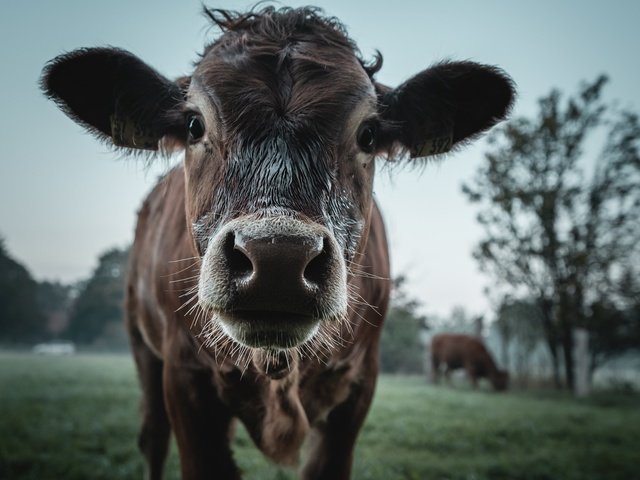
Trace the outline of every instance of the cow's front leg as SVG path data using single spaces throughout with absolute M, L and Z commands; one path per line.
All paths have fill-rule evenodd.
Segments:
M 240 479 L 239 471 L 233 459 L 230 444 L 230 430 L 232 417 L 228 409 L 220 400 L 213 384 L 211 371 L 207 370 L 181 368 L 165 364 L 164 374 L 165 400 L 170 420 L 176 438 L 181 464 L 182 480 L 233 480 Z
M 312 436 L 308 444 L 307 460 L 302 470 L 302 479 L 307 480 L 346 480 L 350 478 L 354 450 L 357 436 L 364 421 L 372 399 L 376 380 L 376 372 L 371 372 L 365 378 L 364 383 L 359 385 L 353 390 L 347 400 L 339 405 L 330 412 L 326 420 L 314 426 L 311 432 Z

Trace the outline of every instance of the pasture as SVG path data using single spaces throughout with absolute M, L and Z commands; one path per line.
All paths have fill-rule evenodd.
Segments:
M 429 386 L 422 378 L 382 376 L 379 382 L 374 403 L 358 442 L 353 473 L 354 480 L 436 479 L 440 480 L 533 479 L 638 479 L 640 435 L 640 399 L 637 395 L 602 393 L 582 402 L 562 393 L 516 393 L 496 394 L 491 391 Z M 136 447 L 139 392 L 132 362 L 128 356 L 82 354 L 68 357 L 51 357 L 3 352 L 0 356 L 0 479 L 14 480 L 25 479 L 142 479 L 142 462 Z M 272 466 L 258 453 L 242 428 L 238 428 L 234 448 L 235 456 L 247 479 L 283 480 L 297 478 L 290 471 Z M 165 478 L 179 479 L 177 455 L 173 444 Z

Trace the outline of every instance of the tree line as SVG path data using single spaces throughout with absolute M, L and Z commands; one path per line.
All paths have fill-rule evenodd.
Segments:
M 36 281 L 27 269 L 7 251 L 4 241 L 0 240 L 0 344 L 7 346 L 27 346 L 35 343 L 58 339 L 72 340 L 78 344 L 107 349 L 122 349 L 128 346 L 122 325 L 123 311 L 124 283 L 129 249 L 112 248 L 100 255 L 97 266 L 88 279 L 70 284 L 46 281 Z

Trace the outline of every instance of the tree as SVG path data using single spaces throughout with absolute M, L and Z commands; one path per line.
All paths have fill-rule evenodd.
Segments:
M 501 302 L 497 312 L 496 320 L 493 325 L 500 337 L 502 349 L 502 362 L 507 370 L 511 364 L 513 370 L 522 381 L 526 381 L 530 367 L 530 361 L 534 352 L 542 340 L 542 317 L 536 302 L 506 297 Z
M 640 304 L 633 305 L 625 309 L 621 309 L 610 302 L 599 300 L 589 306 L 585 325 L 590 334 L 590 371 L 592 375 L 596 368 L 617 355 L 634 349 L 639 351 L 640 347 Z
M 71 311 L 67 333 L 74 341 L 85 344 L 95 342 L 103 333 L 111 331 L 108 327 L 116 322 L 122 325 L 124 296 L 124 283 L 129 253 L 128 249 L 113 248 L 107 251 L 99 257 L 99 263 L 92 276 L 80 290 L 79 294 L 74 303 Z
M 509 300 L 504 298 L 498 309 L 496 316 L 496 320 L 493 325 L 498 333 L 500 340 L 502 363 L 505 369 L 508 371 L 511 363 L 509 351 L 511 342 L 515 335 L 515 329 L 511 306 Z
M 483 317 L 478 316 L 474 316 L 467 312 L 463 306 L 459 305 L 452 306 L 452 308 L 448 316 L 440 317 L 430 317 L 430 326 L 433 332 L 437 333 L 441 332 L 446 333 L 462 333 L 464 334 L 480 336 L 477 328 L 478 320 Z
M 600 97 L 608 78 L 601 76 L 591 83 L 583 84 L 577 94 L 565 100 L 557 89 L 539 101 L 539 112 L 536 118 L 518 118 L 498 129 L 489 138 L 490 148 L 471 185 L 463 185 L 463 191 L 471 201 L 481 205 L 478 221 L 484 227 L 485 235 L 473 254 L 483 268 L 513 293 L 534 298 L 540 311 L 547 344 L 553 360 L 555 383 L 560 384 L 559 358 L 562 354 L 567 385 L 573 388 L 573 328 L 577 326 L 588 328 L 594 338 L 593 347 L 597 348 L 600 329 L 588 320 L 590 305 L 597 302 L 618 304 L 621 309 L 627 300 L 619 291 L 623 277 L 637 278 L 640 265 L 640 126 L 637 115 L 606 103 Z M 587 157 L 588 142 L 599 134 L 604 134 L 603 149 L 590 163 Z M 600 317 L 598 325 L 607 321 Z
M 422 336 L 426 326 L 426 318 L 418 313 L 420 305 L 415 299 L 410 298 L 404 289 L 406 278 L 402 276 L 398 276 L 393 283 L 393 292 L 391 304 L 381 336 L 380 345 L 380 356 L 381 368 L 382 372 L 403 373 L 422 373 L 424 364 L 424 350 L 422 342 Z
M 0 341 L 10 343 L 28 343 L 41 340 L 47 337 L 45 319 L 37 306 L 37 284 L 25 267 L 12 258 L 7 251 L 3 241 L 0 237 Z
M 38 282 L 37 289 L 37 304 L 40 311 L 45 319 L 47 331 L 53 335 L 58 335 L 66 329 L 68 322 L 72 299 L 73 287 L 59 282 L 46 281 Z

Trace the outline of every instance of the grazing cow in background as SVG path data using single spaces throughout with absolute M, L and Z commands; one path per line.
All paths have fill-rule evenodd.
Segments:
M 475 389 L 479 378 L 488 378 L 495 390 L 501 391 L 506 389 L 508 385 L 508 372 L 498 369 L 491 355 L 481 340 L 474 336 L 461 334 L 437 334 L 432 337 L 430 350 L 432 374 L 435 383 L 439 380 L 441 366 L 445 367 L 445 375 L 448 379 L 451 370 L 464 369 L 472 385 Z
M 85 48 L 55 58 L 45 69 L 42 82 L 45 92 L 72 118 L 98 137 L 126 150 L 185 151 L 184 161 L 162 179 L 145 201 L 139 213 L 127 287 L 127 325 L 143 391 L 143 419 L 139 442 L 151 479 L 161 478 L 171 430 L 176 436 L 183 479 L 240 478 L 229 444 L 234 418 L 243 422 L 259 450 L 276 462 L 296 465 L 303 440 L 308 448 L 301 474 L 304 479 L 349 479 L 355 441 L 372 399 L 378 368 L 378 343 L 389 296 L 389 260 L 382 218 L 372 197 L 375 157 L 423 157 L 444 152 L 477 136 L 506 116 L 513 99 L 512 81 L 497 68 L 469 62 L 444 62 L 422 71 L 395 89 L 375 81 L 382 57 L 367 65 L 340 23 L 313 8 L 265 8 L 245 14 L 209 9 L 205 12 L 222 34 L 205 48 L 191 75 L 171 82 L 128 51 L 112 48 Z

